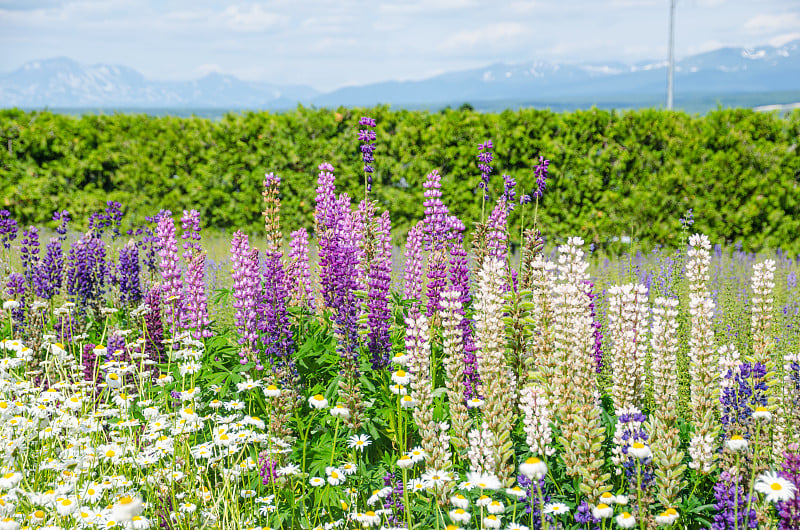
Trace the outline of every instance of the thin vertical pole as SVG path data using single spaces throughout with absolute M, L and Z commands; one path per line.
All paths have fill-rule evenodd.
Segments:
M 669 110 L 673 109 L 673 96 L 674 74 L 674 17 L 676 0 L 670 0 L 670 11 L 669 34 L 669 42 L 668 75 L 667 98 L 667 109 Z

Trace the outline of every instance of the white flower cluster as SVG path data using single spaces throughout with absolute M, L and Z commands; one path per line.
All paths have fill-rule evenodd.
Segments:
M 645 328 L 648 315 L 648 291 L 646 286 L 641 284 L 613 285 L 608 292 L 608 315 L 609 336 L 612 344 L 610 351 L 613 383 L 611 393 L 615 411 L 626 408 L 639 406 L 644 387 L 646 352 Z
M 547 404 L 546 393 L 543 388 L 535 386 L 529 386 L 522 389 L 520 400 L 520 407 L 523 413 L 523 427 L 526 434 L 526 442 L 531 453 L 549 456 L 555 455 L 555 449 L 552 445 L 551 411 Z

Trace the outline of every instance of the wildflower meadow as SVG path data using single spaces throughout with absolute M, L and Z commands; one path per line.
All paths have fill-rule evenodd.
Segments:
M 436 169 L 424 179 L 424 218 L 413 224 L 403 243 L 393 242 L 390 210 L 371 195 L 378 142 L 375 120 L 364 117 L 352 128 L 363 162 L 363 197 L 338 193 L 334 166 L 320 159 L 314 208 L 306 227 L 284 234 L 281 223 L 281 176 L 264 167 L 263 188 L 249 191 L 263 206 L 264 230 L 256 236 L 239 230 L 227 237 L 225 255 L 211 256 L 198 210 L 152 212 L 144 225 L 123 232 L 124 205 L 111 200 L 75 232 L 69 210 L 53 213 L 54 231 L 19 224 L 8 211 L 0 211 L 0 279 L 4 293 L 0 321 L 0 530 L 85 528 L 168 529 L 598 529 L 627 528 L 800 529 L 800 259 L 775 249 L 755 254 L 724 246 L 693 230 L 695 211 L 674 222 L 678 245 L 642 251 L 632 244 L 622 257 L 603 256 L 577 234 L 550 233 L 539 219 L 551 162 L 546 153 L 531 153 L 528 175 L 493 175 L 499 153 L 490 138 L 475 146 L 472 168 L 480 176 L 481 218 L 472 228 L 453 215 Z M 510 212 L 520 217 L 521 231 L 508 229 Z

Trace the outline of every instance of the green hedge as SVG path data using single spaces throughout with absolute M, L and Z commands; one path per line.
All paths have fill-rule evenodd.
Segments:
M 283 178 L 284 229 L 311 226 L 318 164 L 325 160 L 335 165 L 339 188 L 360 199 L 364 194 L 357 134 L 359 116 L 370 115 L 378 121 L 374 198 L 391 211 L 395 230 L 401 235 L 423 215 L 422 183 L 431 169 L 441 170 L 444 201 L 469 225 L 481 217 L 481 196 L 478 192 L 477 144 L 491 138 L 495 145 L 493 200 L 502 189 L 501 174 L 508 173 L 528 190 L 533 184 L 533 167 L 540 154 L 551 160 L 551 179 L 539 210 L 539 222 L 551 242 L 576 234 L 601 246 L 618 237 L 631 234 L 647 244 L 670 244 L 678 241 L 678 218 L 693 207 L 697 230 L 709 234 L 713 241 L 743 242 L 746 250 L 777 246 L 792 253 L 800 252 L 800 156 L 797 145 L 800 134 L 800 110 L 783 117 L 740 109 L 714 111 L 702 117 L 650 109 L 623 113 L 594 110 L 563 113 L 529 109 L 487 115 L 464 109 L 434 113 L 386 108 L 321 110 L 300 107 L 293 112 L 230 114 L 219 120 L 121 115 L 71 117 L 46 112 L 0 111 L 0 208 L 8 208 L 21 223 L 47 224 L 54 209 L 69 209 L 80 224 L 109 199 L 123 203 L 128 224 L 139 223 L 162 208 L 174 211 L 198 208 L 207 227 L 257 229 L 261 224 L 261 182 L 265 172 L 274 172 Z

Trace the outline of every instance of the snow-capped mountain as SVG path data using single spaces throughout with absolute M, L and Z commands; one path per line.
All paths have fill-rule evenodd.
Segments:
M 247 82 L 230 75 L 211 73 L 195 81 L 164 82 L 147 80 L 137 71 L 123 66 L 99 64 L 95 65 L 83 65 L 70 59 L 61 57 L 47 60 L 29 62 L 16 71 L 6 74 L 0 74 L 0 99 L 4 106 L 39 107 L 201 107 L 224 108 L 263 108 L 277 106 L 293 106 L 301 99 L 306 100 L 315 96 L 318 92 L 307 86 L 280 86 L 264 83 Z
M 419 81 L 394 81 L 342 88 L 322 94 L 307 86 L 282 86 L 242 81 L 233 76 L 213 73 L 195 81 L 169 82 L 148 80 L 131 68 L 113 65 L 82 65 L 65 57 L 27 63 L 14 72 L 0 75 L 0 102 L 7 107 L 171 108 L 266 109 L 290 108 L 300 103 L 322 106 L 366 106 L 385 103 L 397 106 L 432 107 L 469 102 L 477 107 L 490 108 L 500 105 L 551 104 L 568 101 L 578 107 L 613 101 L 623 105 L 638 100 L 643 107 L 662 101 L 666 88 L 666 60 L 646 61 L 630 64 L 617 62 L 568 64 L 540 61 L 517 64 L 494 64 L 481 68 L 447 73 Z M 687 57 L 675 63 L 675 99 L 687 94 L 706 100 L 708 105 L 715 106 L 714 100 L 725 96 L 784 92 L 800 96 L 800 39 L 778 47 L 764 46 L 750 49 L 726 48 Z M 782 103 L 778 101 L 765 101 L 753 104 Z

